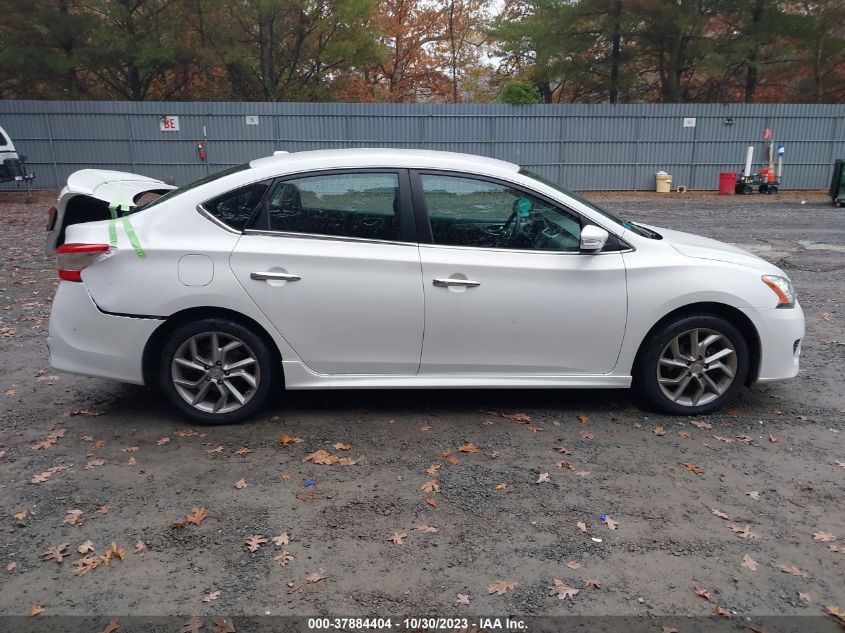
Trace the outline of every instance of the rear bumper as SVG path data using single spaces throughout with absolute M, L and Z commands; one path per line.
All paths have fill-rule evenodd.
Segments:
M 61 281 L 53 302 L 49 324 L 48 346 L 50 366 L 60 371 L 107 378 L 137 384 L 144 384 L 143 367 L 143 352 L 146 344 L 154 330 L 162 324 L 163 320 L 110 315 L 98 310 L 83 283 Z
M 793 309 L 763 309 L 745 310 L 745 312 L 754 323 L 759 335 L 761 346 L 760 365 L 756 382 L 765 383 L 792 378 L 798 374 L 801 348 L 801 342 L 805 335 L 805 320 L 801 305 L 797 304 Z

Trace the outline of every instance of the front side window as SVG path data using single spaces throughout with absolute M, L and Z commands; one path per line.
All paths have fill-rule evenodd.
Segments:
M 396 241 L 400 239 L 399 178 L 397 173 L 350 173 L 319 175 L 289 179 L 278 182 L 269 195 L 266 207 L 266 216 L 260 225 L 268 230 L 296 233 Z
M 221 222 L 234 229 L 240 231 L 244 230 L 261 202 L 272 181 L 263 181 L 250 184 L 228 192 L 203 204 L 204 209 Z
M 461 176 L 421 174 L 420 178 L 430 221 L 434 244 L 471 247 L 574 252 L 579 252 L 581 225 L 577 216 L 522 191 L 502 184 Z

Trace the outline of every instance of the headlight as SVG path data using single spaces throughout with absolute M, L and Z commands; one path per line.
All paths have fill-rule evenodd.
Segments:
M 770 275 L 764 275 L 761 280 L 777 295 L 778 299 L 777 308 L 793 308 L 795 304 L 796 296 L 790 280 L 786 277 Z

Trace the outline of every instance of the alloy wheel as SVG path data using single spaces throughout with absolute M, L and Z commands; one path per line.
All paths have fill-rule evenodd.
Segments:
M 256 393 L 260 380 L 260 368 L 255 352 L 239 338 L 227 333 L 213 331 L 196 334 L 184 341 L 175 352 L 171 365 L 171 376 L 176 392 L 191 406 L 206 413 L 228 413 L 243 407 Z
M 684 406 L 698 406 L 707 404 L 717 399 L 728 390 L 734 381 L 737 369 L 737 356 L 736 349 L 727 336 L 715 330 L 707 328 L 696 328 L 679 333 L 665 346 L 659 358 L 656 372 L 658 385 L 665 396 L 677 404 Z

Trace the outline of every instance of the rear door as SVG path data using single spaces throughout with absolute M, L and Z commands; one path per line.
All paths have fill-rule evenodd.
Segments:
M 422 344 L 424 308 L 420 264 L 406 170 L 341 170 L 300 175 L 276 180 L 262 207 L 259 216 L 239 241 L 231 257 L 231 267 L 242 286 L 310 369 L 325 374 L 415 374 L 419 367 Z

